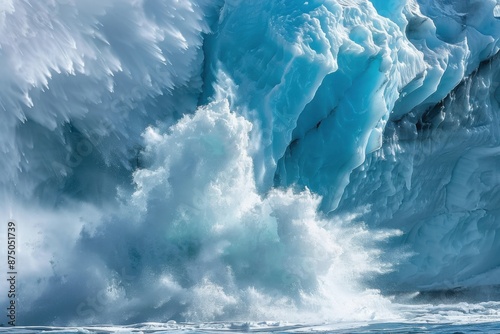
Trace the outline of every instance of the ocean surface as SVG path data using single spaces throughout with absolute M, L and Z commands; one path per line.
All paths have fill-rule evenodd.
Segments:
M 86 326 L 32 326 L 0 327 L 0 332 L 9 333 L 249 333 L 253 332 L 260 333 L 369 333 L 451 333 L 455 334 L 464 333 L 500 333 L 500 302 L 467 303 L 461 302 L 450 304 L 417 304 L 411 305 L 394 303 L 395 309 L 399 317 L 385 320 L 355 321 L 343 320 L 335 322 L 325 322 L 318 323 L 273 321 L 264 321 L 188 322 L 178 322 L 171 320 L 164 323 L 158 323 L 152 322 L 118 326 L 109 324 Z
M 85 327 L 22 327 L 5 329 L 1 327 L 0 332 L 21 334 L 22 333 L 98 333 L 102 334 L 109 333 L 184 333 L 188 334 L 203 333 L 306 333 L 330 333 L 361 334 L 380 333 L 403 334 L 424 333 L 435 334 L 490 333 L 500 333 L 500 322 L 484 322 L 486 323 L 460 324 L 398 323 L 356 324 L 330 325 L 332 324 L 312 325 L 308 324 L 256 323 L 206 323 L 194 324 L 190 323 L 173 325 L 173 324 L 148 323 L 125 326 L 116 326 L 108 325 Z

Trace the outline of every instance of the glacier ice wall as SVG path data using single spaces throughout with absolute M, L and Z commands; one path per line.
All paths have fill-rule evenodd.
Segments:
M 237 100 L 233 103 L 260 126 L 262 146 L 254 156 L 257 179 L 264 190 L 272 186 L 306 186 L 323 196 L 323 209 L 327 211 L 335 209 L 352 170 L 364 161 L 366 153 L 380 148 L 385 124 L 389 118 L 396 119 L 414 109 L 424 110 L 440 101 L 467 75 L 477 68 L 480 62 L 494 55 L 498 50 L 498 23 L 492 14 L 495 2 L 475 2 L 465 9 L 472 12 L 464 15 L 462 6 L 422 4 L 431 14 L 425 16 L 414 1 L 387 9 L 384 4 L 365 2 L 327 2 L 319 1 L 289 3 L 257 1 L 250 4 L 227 6 L 213 42 L 207 42 L 214 51 L 208 65 L 216 73 L 220 70 L 229 75 L 236 87 L 235 96 L 250 91 L 252 96 Z M 233 28 L 237 25 L 241 27 L 241 17 L 246 17 L 244 31 Z M 451 20 L 463 20 L 451 27 L 445 23 Z M 268 24 L 261 24 L 263 17 Z
M 0 4 L 0 87 L 1 213 L 19 223 L 20 278 L 19 321 L 28 324 L 99 323 L 180 320 L 200 321 L 273 319 L 303 321 L 397 318 L 384 293 L 498 284 L 499 174 L 499 4 L 492 0 L 447 1 L 371 1 L 349 0 L 283 1 L 200 0 L 161 2 L 152 0 L 100 1 L 62 0 L 7 0 Z
M 370 205 L 370 209 L 362 219 L 380 226 L 397 227 L 403 230 L 404 236 L 400 241 L 402 246 L 416 253 L 412 259 L 401 266 L 389 279 L 403 284 L 400 288 L 455 288 L 463 286 L 498 284 L 498 239 L 500 199 L 499 157 L 500 59 L 498 55 L 484 63 L 439 103 L 426 111 L 420 116 L 410 113 L 399 120 L 389 122 L 386 129 L 386 141 L 381 149 L 368 157 L 367 161 L 350 175 L 352 182 L 344 192 L 339 211 L 350 211 L 353 207 Z

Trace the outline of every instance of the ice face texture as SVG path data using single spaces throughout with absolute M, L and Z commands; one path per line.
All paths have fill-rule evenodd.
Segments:
M 141 321 L 238 319 L 319 320 L 379 319 L 398 316 L 383 293 L 499 284 L 500 136 L 499 4 L 495 0 L 444 1 L 367 1 L 345 0 L 313 1 L 181 1 L 127 0 L 81 1 L 74 0 L 6 1 L 0 3 L 0 130 L 2 211 L 20 224 L 20 318 L 30 324 L 128 323 Z

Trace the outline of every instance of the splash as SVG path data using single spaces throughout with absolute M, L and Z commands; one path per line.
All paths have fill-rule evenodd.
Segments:
M 134 192 L 121 191 L 121 205 L 114 214 L 106 214 L 101 207 L 76 205 L 69 211 L 37 214 L 38 209 L 18 216 L 25 229 L 22 263 L 30 261 L 31 265 L 26 267 L 22 298 L 24 321 L 30 323 L 73 323 L 87 323 L 186 320 L 193 321 L 271 319 L 303 321 L 323 321 L 335 319 L 379 319 L 391 316 L 390 303 L 379 295 L 378 291 L 364 288 L 363 278 L 388 271 L 389 265 L 381 263 L 376 245 L 395 233 L 368 231 L 363 224 L 350 224 L 350 217 L 325 218 L 316 211 L 321 199 L 309 191 L 273 190 L 263 196 L 256 191 L 252 160 L 248 152 L 251 123 L 230 111 L 226 100 L 200 108 L 193 116 L 186 116 L 165 133 L 150 127 L 144 133 L 145 148 L 141 159 L 144 166 L 133 173 Z M 32 261 L 36 257 L 42 266 Z M 46 308 L 48 303 L 57 307 Z

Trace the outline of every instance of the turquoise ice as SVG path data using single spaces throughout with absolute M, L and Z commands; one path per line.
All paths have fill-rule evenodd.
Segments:
M 479 304 L 445 305 L 446 313 L 498 314 L 497 304 L 488 304 L 489 288 L 499 284 L 500 262 L 500 117 L 500 5 L 496 0 L 382 1 L 341 0 L 295 1 L 186 0 L 180 1 L 130 0 L 6 0 L 0 3 L 0 213 L 19 224 L 19 322 L 26 324 L 120 324 L 149 321 L 278 320 L 313 323 L 351 321 L 402 321 L 409 315 L 423 320 L 441 313 L 441 308 L 400 306 L 391 295 L 411 301 L 459 288 L 478 295 Z M 8 300 L 0 293 L 0 305 Z

